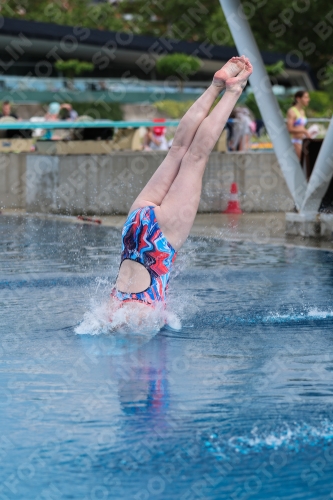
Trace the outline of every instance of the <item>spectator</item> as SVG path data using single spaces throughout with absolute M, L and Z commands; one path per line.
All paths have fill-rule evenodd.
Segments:
M 287 124 L 288 130 L 292 137 L 291 141 L 292 141 L 295 151 L 299 159 L 301 158 L 303 138 L 311 138 L 311 134 L 309 132 L 306 128 L 307 120 L 304 108 L 308 106 L 310 101 L 310 97 L 308 92 L 304 90 L 300 90 L 295 93 L 293 102 L 287 113 Z
M 256 126 L 255 122 L 252 117 L 249 109 L 243 106 L 235 107 L 235 121 L 233 125 L 233 134 L 231 142 L 231 149 L 235 151 L 247 151 L 250 147 L 250 137 L 254 134 L 256 130 Z
M 65 118 L 62 118 L 69 121 L 75 121 L 78 117 L 78 113 L 75 111 L 70 103 L 62 103 L 60 107 L 60 114 L 63 111 Z
M 48 107 L 48 110 L 45 116 L 45 121 L 58 121 L 59 119 L 60 104 L 56 102 L 52 102 Z
M 143 149 L 147 151 L 155 150 L 162 151 L 166 151 L 169 149 L 168 144 L 166 137 L 166 127 L 159 125 L 160 126 L 148 127 L 146 135 L 144 139 L 144 144 Z M 164 119 L 154 119 L 153 122 L 164 122 Z
M 56 102 L 53 102 L 49 104 L 47 113 L 45 115 L 45 121 L 59 121 L 60 104 Z M 42 138 L 46 140 L 55 140 L 59 138 L 55 133 L 55 131 L 48 128 Z
M 264 133 L 265 129 L 265 125 L 263 120 L 260 118 L 259 118 L 255 120 L 256 126 L 256 136 L 259 137 Z
M 232 111 L 226 125 L 227 135 L 227 142 L 228 150 L 232 150 L 233 138 L 234 121 L 235 117 L 235 112 L 233 109 Z
M 30 138 L 32 134 L 32 131 L 28 129 L 26 130 L 12 130 L 8 129 L 10 130 L 3 130 L 1 134 L 2 137 L 4 135 L 7 139 L 22 138 Z M 17 120 L 21 120 L 17 115 L 16 113 L 12 112 L 11 107 L 11 105 L 9 101 L 4 101 L 2 105 L 2 113 L 0 113 L 0 118 L 6 121 L 11 121 L 7 119 Z
M 5 117 L 11 117 L 17 119 L 18 119 L 18 117 L 15 113 L 11 111 L 11 105 L 9 101 L 4 101 L 2 105 L 2 113 L 0 113 L 0 118 Z

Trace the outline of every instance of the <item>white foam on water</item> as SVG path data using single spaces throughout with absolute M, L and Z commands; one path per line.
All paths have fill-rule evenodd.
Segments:
M 96 279 L 96 285 L 90 294 L 90 299 L 88 309 L 84 314 L 83 319 L 74 329 L 75 333 L 79 335 L 96 335 L 129 334 L 147 336 L 151 336 L 157 333 L 162 327 L 167 326 L 171 329 L 176 331 L 180 331 L 182 326 L 181 318 L 184 312 L 185 307 L 184 300 L 186 301 L 185 297 L 178 294 L 172 293 L 166 309 L 162 305 L 154 307 L 144 306 L 140 303 L 136 304 L 135 302 L 127 303 L 122 307 L 115 306 L 115 304 L 110 297 L 110 291 L 113 287 L 107 279 Z
M 174 279 L 190 265 L 194 251 L 187 247 L 186 252 L 181 252 L 178 256 L 171 276 L 170 285 L 168 292 L 167 307 L 146 307 L 143 315 L 142 310 L 143 306 L 132 303 L 111 312 L 110 309 L 110 292 L 113 286 L 113 282 L 108 279 L 102 278 L 97 278 L 95 287 L 90 292 L 90 301 L 88 309 L 84 314 L 83 320 L 74 330 L 76 334 L 83 335 L 108 335 L 116 333 L 143 335 L 150 336 L 157 333 L 161 328 L 165 326 L 174 331 L 180 331 L 182 327 L 182 322 L 184 319 L 194 315 L 199 306 L 199 300 L 193 296 L 193 293 L 183 289 L 181 291 L 173 285 Z
M 180 331 L 182 327 L 181 319 L 180 318 L 175 312 L 171 311 L 167 311 L 165 312 L 166 320 L 165 326 L 170 329 L 176 331 Z
M 319 318 L 317 319 L 333 317 L 333 311 L 321 311 L 317 308 L 313 308 L 309 310 L 308 315 L 311 318 Z
M 276 322 L 295 321 L 317 319 L 324 319 L 333 317 L 333 310 L 320 310 L 316 307 L 315 307 L 296 314 L 289 314 L 271 313 L 271 315 L 264 317 L 263 320 L 265 322 Z
M 285 424 L 283 428 L 279 431 L 273 431 L 261 434 L 257 427 L 252 430 L 250 436 L 236 436 L 229 439 L 228 446 L 234 450 L 245 454 L 251 451 L 259 451 L 271 448 L 275 450 L 284 447 L 290 450 L 299 450 L 300 447 L 306 445 L 315 445 L 322 441 L 329 442 L 333 441 L 333 423 L 326 420 L 321 422 L 318 426 L 309 425 L 305 423 L 299 424 Z
M 83 334 L 96 335 L 118 333 L 131 333 L 139 335 L 149 335 L 157 333 L 168 321 L 172 329 L 181 329 L 181 324 L 180 320 L 175 313 L 165 311 L 158 307 L 154 308 L 146 306 L 145 308 L 140 304 L 131 303 L 126 305 L 126 307 L 120 307 L 113 311 L 110 306 L 110 299 L 98 305 L 94 304 L 91 307 L 84 315 L 83 320 L 74 330 L 76 334 L 85 335 Z

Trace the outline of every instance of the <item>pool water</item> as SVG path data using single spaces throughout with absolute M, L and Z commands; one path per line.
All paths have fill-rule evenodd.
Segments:
M 93 322 L 106 299 L 119 266 L 120 230 L 27 218 L 0 216 L 0 298 L 1 312 L 0 335 L 0 499 L 50 500 L 67 499 L 94 500 L 101 499 L 160 500 L 225 499 L 333 499 L 333 252 L 194 238 L 188 241 L 179 256 L 170 288 L 170 308 L 181 318 L 182 331 L 163 330 L 153 334 L 108 335 Z

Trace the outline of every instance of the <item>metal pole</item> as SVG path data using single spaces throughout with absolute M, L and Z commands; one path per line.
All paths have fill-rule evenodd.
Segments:
M 255 40 L 239 0 L 219 0 L 225 15 L 239 54 L 243 54 L 250 58 L 254 68 L 253 73 L 250 78 L 250 82 L 266 128 L 271 138 L 276 155 L 290 192 L 298 209 L 301 207 L 304 197 L 307 183 L 299 162 L 298 158 L 293 147 L 278 104 L 272 90 L 269 77 L 267 73 Z
M 333 173 L 333 118 L 332 116 L 328 130 L 322 145 L 309 181 L 302 206 L 301 207 L 301 213 L 305 213 L 318 212 L 323 196 L 324 196 L 332 177 Z

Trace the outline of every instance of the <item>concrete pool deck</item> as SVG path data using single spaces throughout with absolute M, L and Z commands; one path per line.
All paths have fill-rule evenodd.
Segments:
M 291 236 L 285 234 L 285 226 L 286 224 L 284 212 L 267 212 L 263 213 L 248 213 L 240 215 L 230 215 L 218 213 L 198 214 L 191 232 L 191 236 L 204 237 L 211 237 L 228 241 L 240 241 L 251 242 L 257 244 L 264 244 L 288 246 L 295 246 L 333 251 L 333 241 L 325 241 L 314 238 L 306 238 L 299 236 Z M 23 216 L 48 220 L 57 220 L 65 223 L 86 224 L 98 225 L 97 224 L 80 220 L 75 216 L 68 216 L 49 214 L 28 213 L 22 209 L 4 209 L 0 215 Z M 107 227 L 113 227 L 121 229 L 126 219 L 124 215 L 114 216 L 99 216 L 95 218 L 102 221 L 102 226 Z

